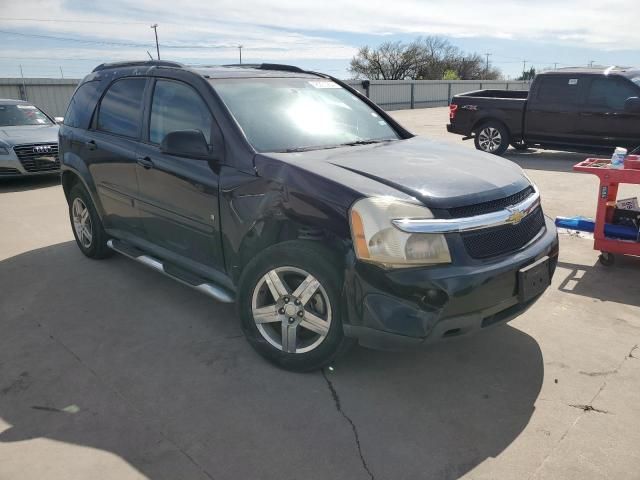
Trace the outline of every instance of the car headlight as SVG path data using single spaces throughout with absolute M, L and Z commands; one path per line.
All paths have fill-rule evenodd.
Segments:
M 392 224 L 392 220 L 401 219 L 418 219 L 433 218 L 432 212 L 426 207 L 390 197 L 368 197 L 355 202 L 350 211 L 350 223 L 352 237 L 357 258 L 363 261 L 374 263 L 384 267 L 391 268 L 419 266 L 448 263 L 452 262 L 445 237 L 441 234 L 407 233 L 400 230 Z
M 8 155 L 10 153 L 8 148 L 6 147 L 0 146 L 0 155 Z

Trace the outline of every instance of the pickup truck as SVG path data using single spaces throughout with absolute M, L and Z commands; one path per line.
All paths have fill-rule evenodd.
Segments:
M 450 104 L 450 122 L 447 126 L 448 132 L 463 135 L 465 140 L 474 138 L 476 149 L 501 156 L 511 144 L 516 150 L 525 150 L 530 147 L 545 149 L 573 151 L 609 151 L 618 146 L 633 148 L 640 145 L 640 70 L 610 67 L 605 70 L 578 68 L 554 70 L 537 75 L 532 83 L 529 91 L 483 90 L 454 95 Z

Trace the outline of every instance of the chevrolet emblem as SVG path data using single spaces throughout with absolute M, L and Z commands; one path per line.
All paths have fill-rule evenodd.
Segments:
M 510 224 L 515 225 L 521 222 L 521 220 L 527 215 L 520 210 L 510 209 L 511 215 L 507 218 L 506 223 Z

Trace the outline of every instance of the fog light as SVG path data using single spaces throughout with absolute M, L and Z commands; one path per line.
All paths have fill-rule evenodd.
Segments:
M 448 295 L 444 291 L 436 289 L 431 288 L 426 291 L 424 296 L 422 298 L 422 302 L 427 305 L 433 307 L 440 308 L 446 304 L 448 300 Z

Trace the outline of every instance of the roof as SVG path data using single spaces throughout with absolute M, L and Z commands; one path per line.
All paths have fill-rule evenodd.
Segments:
M 11 105 L 26 104 L 30 104 L 29 102 L 21 100 L 13 99 L 0 99 L 0 104 L 3 105 Z
M 546 71 L 542 73 L 546 75 L 569 74 L 581 74 L 594 75 L 613 74 L 628 77 L 633 77 L 640 76 L 640 70 L 632 67 L 624 67 L 610 66 L 608 67 L 569 67 Z

